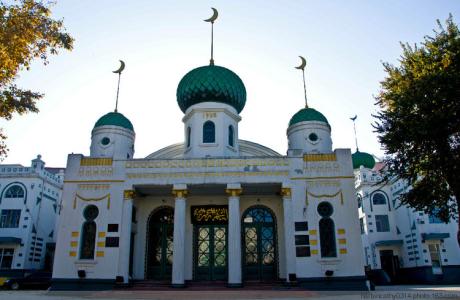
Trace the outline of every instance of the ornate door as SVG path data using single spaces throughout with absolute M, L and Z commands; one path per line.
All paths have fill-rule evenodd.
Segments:
M 194 252 L 195 250 L 195 280 L 226 280 L 227 276 L 227 265 L 228 261 L 227 254 L 227 225 L 195 225 Z
M 269 209 L 261 206 L 256 206 L 248 209 L 243 216 L 243 224 L 242 228 L 243 240 L 243 275 L 245 280 L 272 280 L 277 278 L 277 263 L 276 240 L 276 224 L 273 215 Z
M 149 218 L 148 239 L 146 275 L 147 279 L 162 280 L 170 280 L 172 275 L 173 251 L 173 224 L 174 212 L 172 208 L 167 207 L 156 212 Z

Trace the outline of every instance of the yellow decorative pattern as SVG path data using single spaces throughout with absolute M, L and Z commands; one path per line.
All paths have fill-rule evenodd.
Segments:
M 123 192 L 124 198 L 125 200 L 129 200 L 133 199 L 135 195 L 135 191 L 133 190 L 124 190 L 124 194 Z
M 105 247 L 105 242 L 97 242 L 97 246 L 100 247 Z
M 75 231 L 71 233 L 71 236 L 74 237 L 78 237 L 79 236 L 79 232 Z
M 114 164 L 112 158 L 82 158 L 80 162 L 80 165 L 83 166 L 106 166 Z
M 310 245 L 312 245 L 313 246 L 318 244 L 317 241 L 318 240 L 310 240 Z
M 281 194 L 283 197 L 290 198 L 292 194 L 292 192 L 291 188 L 282 188 L 281 190 Z
M 177 198 L 183 198 L 187 196 L 188 192 L 186 189 L 173 189 L 172 194 Z
M 172 172 L 165 173 L 126 173 L 127 178 L 131 179 L 142 178 L 185 178 L 222 177 L 239 177 L 262 176 L 288 176 L 290 172 L 286 171 L 261 171 L 257 172 L 247 171 L 239 172 L 235 171 L 235 172 L 180 172 L 170 173 Z
M 78 184 L 78 188 L 81 190 L 106 190 L 110 188 L 110 184 Z
M 311 230 L 309 230 L 309 235 L 317 235 L 317 230 L 315 229 Z
M 77 241 L 71 241 L 70 244 L 71 247 L 77 247 L 78 243 Z
M 258 166 L 256 167 L 273 166 L 289 166 L 289 160 L 285 158 L 278 158 L 258 159 L 250 158 L 248 159 L 192 159 L 194 160 L 186 159 L 160 160 L 130 160 L 126 162 L 125 167 L 134 169 L 137 168 L 158 168 L 162 169 L 187 168 L 210 168 L 214 167 L 218 168 L 235 167 Z
M 69 254 L 70 257 L 76 257 L 76 253 L 77 255 L 76 251 L 70 251 Z
M 76 209 L 77 199 L 77 198 L 81 200 L 86 202 L 95 201 L 99 201 L 103 200 L 107 198 L 107 209 L 110 209 L 110 193 L 107 194 L 107 195 L 97 198 L 86 198 L 81 196 L 77 194 L 76 195 L 74 199 L 73 208 L 74 209 Z
M 321 176 L 317 177 L 294 177 L 290 179 L 293 180 L 307 180 L 305 181 L 314 180 L 322 180 L 339 179 L 355 179 L 355 177 L 353 176 Z
M 227 189 L 225 190 L 228 195 L 233 197 L 241 195 L 241 194 L 243 190 L 241 188 L 239 189 Z
M 339 250 L 340 254 L 347 254 L 347 249 L 343 248 L 342 248 Z
M 120 183 L 124 182 L 124 180 L 64 180 L 64 183 Z
M 334 153 L 330 154 L 305 154 L 303 158 L 303 159 L 306 163 L 307 161 L 309 162 L 328 161 L 336 161 L 336 154 Z
M 340 202 L 342 206 L 344 203 L 343 195 L 342 190 L 339 190 L 337 193 L 333 194 L 314 194 L 307 191 L 306 198 L 306 205 L 308 205 L 308 196 L 320 199 L 323 198 L 333 198 L 339 195 L 340 195 Z
M 338 239 L 340 245 L 341 244 L 346 244 L 346 239 L 342 238 L 344 239 Z
M 99 232 L 98 235 L 99 238 L 104 238 L 106 236 L 106 232 Z
M 97 251 L 96 254 L 97 257 L 104 257 L 104 251 Z
M 338 234 L 342 235 L 345 234 L 345 229 L 339 229 L 337 230 Z
M 311 255 L 318 255 L 318 250 L 317 249 L 313 249 L 312 251 L 311 249 Z

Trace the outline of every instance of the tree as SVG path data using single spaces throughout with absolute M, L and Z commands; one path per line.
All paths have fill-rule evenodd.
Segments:
M 21 115 L 30 112 L 39 112 L 35 103 L 45 95 L 40 93 L 18 87 L 14 82 L 18 77 L 18 73 L 24 69 L 29 70 L 31 64 L 34 59 L 41 59 L 46 66 L 49 54 L 58 54 L 58 49 L 64 48 L 70 51 L 73 47 L 73 38 L 65 32 L 62 20 L 55 20 L 51 18 L 51 7 L 53 3 L 33 0 L 14 0 L 7 4 L 0 0 L 0 118 L 10 120 L 15 113 Z M 7 150 L 5 142 L 6 136 L 0 127 L 0 160 L 6 156 Z
M 426 213 L 433 214 L 447 222 L 451 219 L 458 219 L 460 203 L 460 33 L 450 14 L 444 27 L 438 19 L 439 30 L 434 30 L 434 36 L 425 36 L 421 45 L 402 44 L 402 53 L 399 66 L 383 63 L 387 76 L 381 83 L 381 92 L 375 97 L 380 110 L 375 116 L 376 120 L 374 127 L 386 155 L 385 162 L 388 168 L 387 178 L 397 178 L 402 179 L 413 188 L 401 196 L 401 202 Z M 457 239 L 460 246 L 460 225 Z

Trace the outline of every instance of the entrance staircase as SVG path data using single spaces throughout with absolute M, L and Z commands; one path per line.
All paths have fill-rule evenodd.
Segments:
M 227 281 L 194 281 L 186 282 L 186 287 L 181 290 L 194 291 L 211 291 L 234 290 L 242 289 L 245 290 L 302 290 L 298 287 L 293 285 L 288 285 L 283 281 L 273 281 L 246 281 L 242 288 L 227 288 Z M 121 287 L 124 289 L 137 290 L 163 291 L 170 290 L 180 290 L 180 289 L 172 287 L 170 281 L 141 280 L 142 281 L 135 281 L 128 286 Z

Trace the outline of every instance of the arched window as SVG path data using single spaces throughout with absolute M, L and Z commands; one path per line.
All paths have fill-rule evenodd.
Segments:
M 357 194 L 358 209 L 359 208 L 363 207 L 362 206 L 362 196 L 359 194 Z
M 332 219 L 328 217 L 321 219 L 319 223 L 320 231 L 321 257 L 337 257 L 336 245 L 335 232 L 335 228 L 334 223 Z
M 228 144 L 233 147 L 234 145 L 234 129 L 232 125 L 230 125 L 228 131 Z
M 386 198 L 384 194 L 380 193 L 375 193 L 372 197 L 372 201 L 373 205 L 382 205 L 386 204 Z
M 215 143 L 215 124 L 211 121 L 206 121 L 203 126 L 203 143 Z
M 99 213 L 98 208 L 94 205 L 89 205 L 83 210 L 83 215 L 86 221 L 83 223 L 82 230 L 81 242 L 80 253 L 80 259 L 94 259 L 95 246 L 96 236 L 96 224 L 94 221 L 97 217 Z
M 327 202 L 321 202 L 318 206 L 317 211 L 322 217 L 319 222 L 320 240 L 321 253 L 321 257 L 337 257 L 336 243 L 335 232 L 335 228 L 334 221 L 330 217 L 333 213 L 333 208 L 331 204 Z
M 17 185 L 13 185 L 6 190 L 4 198 L 24 198 L 25 193 L 23 188 L 21 186 Z
M 187 127 L 186 142 L 187 148 L 189 148 L 191 144 L 191 127 Z

